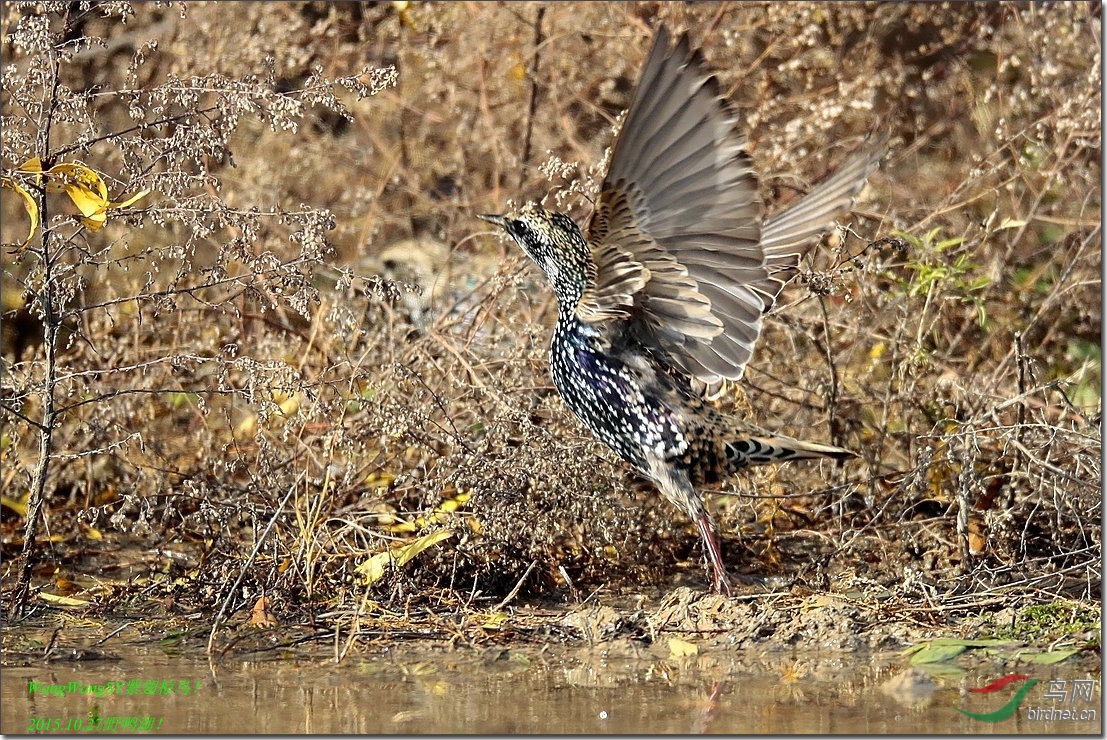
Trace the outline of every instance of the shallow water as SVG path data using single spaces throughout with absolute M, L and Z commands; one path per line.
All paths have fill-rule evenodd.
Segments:
M 153 646 L 114 646 L 111 660 L 45 663 L 5 668 L 0 676 L 3 710 L 0 732 L 72 732 L 91 725 L 103 730 L 127 731 L 121 720 L 146 721 L 151 731 L 176 734 L 213 733 L 1046 733 L 1102 733 L 1098 676 L 1077 668 L 980 665 L 964 672 L 949 665 L 935 672 L 908 669 L 901 653 L 820 655 L 774 652 L 755 656 L 724 649 L 676 659 L 659 645 L 645 648 L 627 641 L 598 647 L 459 648 L 402 646 L 346 659 L 339 664 L 323 659 L 224 660 L 212 666 L 205 660 L 169 655 Z M 1017 685 L 983 695 L 966 691 L 1018 671 L 1044 680 L 1027 692 L 1018 712 L 995 724 L 970 718 L 953 709 L 956 705 L 978 713 L 994 711 L 1013 698 Z M 1063 680 L 1070 693 L 1076 680 L 1094 680 L 1091 699 L 1045 699 L 1050 679 Z M 72 681 L 82 687 L 123 683 L 137 694 L 45 693 Z M 1093 721 L 1035 720 L 1034 709 L 1069 708 L 1096 713 Z M 179 693 L 186 681 L 191 692 Z

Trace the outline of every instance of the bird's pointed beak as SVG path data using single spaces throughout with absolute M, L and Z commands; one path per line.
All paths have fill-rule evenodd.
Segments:
M 481 219 L 497 225 L 506 230 L 508 224 L 508 220 L 505 216 L 496 214 L 478 214 L 477 217 Z

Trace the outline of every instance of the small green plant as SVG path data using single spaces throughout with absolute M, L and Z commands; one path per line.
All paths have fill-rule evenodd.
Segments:
M 1050 603 L 1027 606 L 1017 611 L 1009 623 L 1004 624 L 993 620 L 990 629 L 985 629 L 993 638 L 1031 642 L 1052 642 L 1071 634 L 1088 632 L 1099 633 L 1101 629 L 1101 613 L 1084 604 L 1068 601 L 1055 601 Z
M 978 275 L 980 266 L 971 261 L 968 249 L 956 250 L 965 243 L 961 237 L 940 238 L 942 227 L 936 227 L 920 236 L 897 231 L 892 234 L 906 240 L 911 247 L 910 254 L 917 256 L 905 265 L 908 275 L 896 279 L 906 294 L 912 297 L 925 295 L 928 308 L 935 299 L 949 297 L 972 305 L 982 328 L 986 325 L 987 315 L 982 292 L 990 283 L 989 277 Z

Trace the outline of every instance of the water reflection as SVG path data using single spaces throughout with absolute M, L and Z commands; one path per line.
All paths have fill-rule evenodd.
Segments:
M 76 720 L 106 729 L 108 718 L 154 718 L 154 731 L 177 733 L 768 733 L 1101 733 L 1100 696 L 1097 678 L 1093 699 L 1080 707 L 1097 711 L 1096 721 L 1031 721 L 1024 710 L 999 723 L 980 722 L 955 711 L 954 705 L 985 712 L 1002 706 L 1013 691 L 984 695 L 966 692 L 1012 671 L 999 664 L 960 675 L 906 668 L 906 659 L 896 652 L 869 656 L 768 653 L 757 656 L 723 650 L 675 659 L 658 645 L 647 648 L 628 640 L 599 647 L 569 648 L 555 646 L 489 650 L 399 647 L 348 659 L 341 664 L 297 658 L 248 662 L 225 660 L 212 671 L 206 661 L 167 655 L 147 646 L 112 651 L 120 660 L 7 667 L 2 673 L 3 733 L 63 731 Z M 1024 709 L 1054 704 L 1042 699 L 1050 678 L 1071 681 L 1096 677 L 1062 666 L 1025 670 L 1044 681 L 1025 696 Z M 118 683 L 140 693 L 48 695 L 41 688 L 56 685 L 78 690 Z M 178 690 L 186 681 L 193 689 L 187 694 Z M 29 693 L 32 680 L 39 690 Z

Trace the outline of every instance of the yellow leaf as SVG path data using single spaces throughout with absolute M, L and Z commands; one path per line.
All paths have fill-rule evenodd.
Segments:
M 65 187 L 65 192 L 82 213 L 81 221 L 90 229 L 94 231 L 99 230 L 106 222 L 107 218 L 106 211 L 108 204 L 107 200 L 99 198 L 98 194 L 81 183 L 67 183 Z
M 41 600 L 60 606 L 84 607 L 89 605 L 89 601 L 70 597 L 57 595 L 39 591 L 38 596 Z
M 7 496 L 0 495 L 0 504 L 7 507 L 13 511 L 18 515 L 25 518 L 27 514 L 29 493 L 17 500 Z
M 456 511 L 468 501 L 468 494 L 460 494 L 456 497 L 445 501 L 438 507 L 438 511 L 451 513 Z
M 302 392 L 297 392 L 289 396 L 285 397 L 278 402 L 278 407 L 284 416 L 289 416 L 295 414 L 302 404 L 305 396 Z M 279 397 L 285 394 L 274 394 Z
M 306 397 L 302 392 L 297 392 L 290 395 L 275 389 L 270 392 L 269 398 L 279 407 L 280 415 L 272 418 L 274 424 L 280 424 L 284 418 L 294 415 L 301 406 Z M 256 434 L 258 427 L 258 414 L 252 413 L 246 417 L 235 427 L 234 434 L 236 439 L 247 438 Z
M 61 177 L 58 179 L 48 180 L 47 187 L 48 192 L 66 192 L 69 186 L 76 185 L 90 192 L 91 196 L 107 205 L 108 201 L 107 187 L 99 173 L 83 165 L 75 163 L 59 163 L 50 168 L 46 173 Z
M 47 173 L 58 177 L 47 182 L 47 191 L 52 193 L 65 192 L 77 207 L 82 215 L 81 221 L 94 232 L 106 223 L 106 211 L 109 205 L 107 188 L 101 176 L 90 168 L 74 163 L 59 163 L 51 168 Z
M 149 194 L 150 190 L 142 190 L 121 202 L 111 202 L 108 197 L 108 190 L 101 175 L 92 169 L 78 163 L 60 163 L 53 166 L 47 173 L 58 178 L 47 183 L 47 192 L 65 192 L 70 198 L 82 214 L 81 220 L 90 230 L 97 231 L 107 222 L 107 209 L 127 207 Z M 35 171 L 35 166 L 41 167 L 36 158 L 35 163 L 30 160 L 24 166 L 32 164 L 30 171 Z
M 400 568 L 426 549 L 452 536 L 453 532 L 449 530 L 441 530 L 416 539 L 407 545 L 391 548 L 383 552 L 375 554 L 355 569 L 357 573 L 363 576 L 363 583 L 370 585 L 383 577 L 389 566 Z
M 42 168 L 41 159 L 37 156 L 29 159 L 22 164 L 19 169 L 21 172 L 38 173 L 42 173 Z M 36 181 L 37 184 L 42 181 L 40 176 Z
M 126 208 L 145 196 L 150 194 L 151 191 L 147 189 L 143 189 L 126 200 L 119 202 L 113 202 L 109 204 L 109 207 L 114 208 Z
M 686 657 L 698 655 L 698 646 L 693 643 L 682 640 L 678 638 L 669 638 L 668 643 L 670 654 L 674 657 Z
M 411 521 L 402 522 L 384 527 L 387 531 L 398 533 L 414 532 L 433 524 L 439 523 L 447 519 L 448 514 L 455 512 L 471 499 L 471 494 L 462 492 L 450 499 L 446 500 L 436 508 L 434 512 L 428 517 L 420 516 Z
M 6 187 L 15 191 L 23 200 L 24 207 L 30 218 L 30 227 L 28 236 L 24 242 L 14 251 L 17 253 L 23 251 L 29 244 L 38 228 L 39 222 L 39 211 L 37 203 L 29 192 L 19 184 L 13 180 L 7 177 L 2 177 L 2 187 Z
M 494 630 L 499 630 L 510 618 L 507 613 L 502 611 L 487 615 L 484 622 L 481 626 L 485 629 Z
M 368 474 L 364 482 L 367 487 L 375 488 L 388 487 L 395 479 L 395 475 L 391 473 L 382 471 L 375 471 Z

